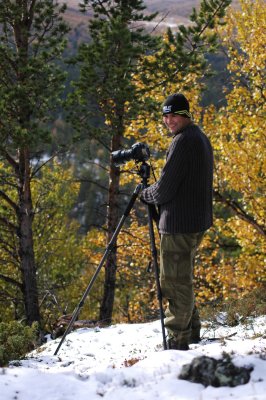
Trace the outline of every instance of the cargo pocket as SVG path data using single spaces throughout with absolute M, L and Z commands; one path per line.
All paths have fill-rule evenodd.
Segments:
M 179 253 L 175 251 L 163 250 L 161 255 L 162 259 L 161 278 L 165 280 L 175 282 L 177 278 L 177 267 L 179 260 Z
M 193 278 L 190 263 L 190 253 L 186 253 L 166 250 L 162 252 L 162 261 L 161 276 L 160 280 L 162 293 L 165 298 L 171 299 L 176 298 L 176 293 L 180 291 L 180 286 L 188 286 L 192 285 Z

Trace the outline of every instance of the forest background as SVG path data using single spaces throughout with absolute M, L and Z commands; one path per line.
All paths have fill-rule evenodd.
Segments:
M 265 166 L 265 34 L 266 8 L 263 0 L 233 2 L 222 0 L 180 2 L 85 0 L 81 2 L 81 12 L 74 1 L 67 1 L 69 9 L 55 1 L 0 1 L 0 255 L 0 322 L 18 321 L 28 326 L 37 321 L 43 332 L 52 332 L 60 316 L 72 313 L 95 271 L 134 189 L 140 181 L 137 167 L 132 160 L 118 169 L 109 154 L 121 148 L 128 149 L 136 142 L 146 143 L 151 151 L 152 174 L 150 182 L 159 177 L 169 142 L 161 120 L 161 105 L 167 94 L 182 91 L 189 99 L 194 120 L 202 126 L 212 143 L 215 155 L 214 207 L 215 219 L 213 227 L 207 232 L 196 260 L 195 285 L 198 305 L 203 312 L 207 306 L 218 307 L 229 301 L 243 300 L 251 292 L 255 293 L 254 302 L 245 303 L 242 313 L 253 312 L 265 301 L 265 206 L 264 188 Z M 152 260 L 146 209 L 138 199 L 117 240 L 82 309 L 80 318 L 108 324 L 112 322 L 141 322 L 158 318 L 158 304 L 154 273 L 147 268 Z M 159 248 L 159 238 L 156 234 L 156 243 Z

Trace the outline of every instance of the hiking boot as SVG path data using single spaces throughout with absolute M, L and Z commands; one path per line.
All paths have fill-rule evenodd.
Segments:
M 189 340 L 189 344 L 195 344 L 200 342 L 201 341 L 201 337 L 198 335 L 191 335 Z
M 192 330 L 189 341 L 189 344 L 196 344 L 200 342 L 201 340 L 200 334 L 200 330 L 192 331 L 194 330 Z
M 170 350 L 180 350 L 184 351 L 189 350 L 189 347 L 187 343 L 185 342 L 178 341 L 176 338 L 169 338 L 167 341 L 167 349 Z

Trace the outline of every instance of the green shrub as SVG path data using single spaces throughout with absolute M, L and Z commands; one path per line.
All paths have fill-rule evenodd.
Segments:
M 2 367 L 8 364 L 9 361 L 18 359 L 25 355 L 28 352 L 34 349 L 34 345 L 36 341 L 38 329 L 38 324 L 36 323 L 31 326 L 31 327 L 23 325 L 22 323 L 16 321 L 6 322 L 0 322 L 0 366 Z

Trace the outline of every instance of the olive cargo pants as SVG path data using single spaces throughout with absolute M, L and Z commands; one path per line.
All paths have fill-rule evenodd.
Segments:
M 192 328 L 200 330 L 200 321 L 198 312 L 194 304 L 193 274 L 195 255 L 204 235 L 204 231 L 199 233 L 179 234 L 162 234 L 160 248 L 160 283 L 163 298 L 168 299 L 168 306 L 165 312 L 165 326 L 168 332 L 169 337 L 173 337 L 180 343 L 189 343 Z

